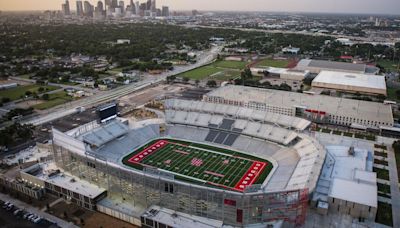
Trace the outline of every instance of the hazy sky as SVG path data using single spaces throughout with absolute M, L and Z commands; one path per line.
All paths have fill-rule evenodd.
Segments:
M 189 10 L 193 9 L 204 10 L 228 10 L 255 11 L 276 11 L 313 12 L 324 12 L 347 13 L 366 13 L 389 14 L 400 14 L 400 0 L 158 0 L 158 6 L 165 5 L 169 5 L 172 10 Z M 50 9 L 55 10 L 61 8 L 61 4 L 64 0 L 0 0 L 0 10 L 8 11 L 9 10 L 43 10 Z M 75 0 L 70 0 L 72 9 L 75 9 Z M 88 0 L 94 4 L 98 0 Z M 127 4 L 129 0 L 124 0 Z

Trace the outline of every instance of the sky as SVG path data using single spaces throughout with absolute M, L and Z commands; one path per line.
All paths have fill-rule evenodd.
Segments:
M 289 12 L 310 12 L 333 13 L 354 13 L 377 14 L 400 14 L 400 0 L 157 0 L 158 7 L 165 5 L 170 6 L 171 10 L 193 10 L 191 9 L 204 10 L 233 11 L 266 11 Z M 0 0 L 0 10 L 7 11 L 36 10 L 56 10 L 61 8 L 62 0 Z M 75 10 L 75 0 L 70 0 L 71 8 Z M 88 0 L 93 4 L 98 0 Z M 127 4 L 129 0 L 124 0 Z M 144 3 L 144 0 L 139 1 Z

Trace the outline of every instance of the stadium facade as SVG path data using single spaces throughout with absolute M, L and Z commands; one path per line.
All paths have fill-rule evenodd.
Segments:
M 312 95 L 308 94 L 273 90 L 231 85 L 229 85 L 212 91 L 203 97 L 203 101 L 219 104 L 226 104 L 249 108 L 274 113 L 298 117 L 307 119 L 317 123 L 322 123 L 346 126 L 351 126 L 355 124 L 371 128 L 378 129 L 381 127 L 392 127 L 394 123 L 391 106 L 381 103 L 372 102 L 341 98 L 322 95 Z
M 97 210 L 104 212 L 136 225 L 153 224 L 157 217 L 154 208 L 160 208 L 216 221 L 228 226 L 245 226 L 280 221 L 289 226 L 296 226 L 304 224 L 308 200 L 316 187 L 326 154 L 324 147 L 316 140 L 302 132 L 310 126 L 311 122 L 300 118 L 226 104 L 222 105 L 207 102 L 179 100 L 165 100 L 166 115 L 165 119 L 149 120 L 141 122 L 130 122 L 120 119 L 101 124 L 93 122 L 64 133 L 53 128 L 53 149 L 56 166 L 63 172 L 106 190 L 107 198 L 102 197 L 97 203 Z M 123 165 L 122 159 L 145 144 L 158 138 L 183 140 L 211 145 L 215 147 L 238 151 L 270 161 L 275 166 L 262 184 L 249 186 L 242 192 L 212 187 L 175 178 L 174 174 L 160 169 L 148 168 L 140 170 Z M 123 199 L 118 206 L 107 201 L 118 199 Z M 134 206 L 128 211 L 121 208 L 124 203 Z

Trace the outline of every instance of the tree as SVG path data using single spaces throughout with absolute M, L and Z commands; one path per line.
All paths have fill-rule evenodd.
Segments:
M 378 100 L 382 101 L 386 99 L 386 96 L 382 94 L 379 94 L 377 97 Z
M 167 83 L 171 83 L 175 81 L 176 80 L 176 76 L 172 75 L 170 76 L 169 76 L 165 79 L 167 79 Z
M 248 68 L 246 68 L 241 74 L 242 79 L 245 80 L 252 79 L 253 77 L 251 70 Z
M 396 95 L 397 99 L 400 99 L 400 90 L 396 90 Z
M 11 99 L 7 97 L 3 97 L 1 100 L 2 103 L 7 103 L 11 101 Z
M 217 87 L 217 84 L 215 80 L 211 80 L 207 81 L 207 84 L 206 85 L 211 88 L 213 88 Z
M 28 90 L 28 91 L 25 92 L 26 97 L 27 96 L 31 96 L 32 94 L 32 92 Z
M 39 87 L 38 91 L 41 93 L 44 92 L 45 89 L 43 87 Z
M 43 94 L 42 97 L 43 100 L 49 100 L 50 97 L 49 94 Z
M 185 83 L 187 83 L 191 80 L 187 77 L 183 77 L 182 81 Z

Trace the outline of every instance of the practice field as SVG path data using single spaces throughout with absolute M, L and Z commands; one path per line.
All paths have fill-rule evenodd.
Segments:
M 200 144 L 168 139 L 159 139 L 151 142 L 137 150 L 123 159 L 123 163 L 131 168 L 142 169 L 146 167 L 159 169 L 174 174 L 175 178 L 187 181 L 201 183 L 221 188 L 229 189 L 242 192 L 250 185 L 263 183 L 266 178 L 272 169 L 272 164 L 265 160 L 252 156 L 220 148 Z
M 271 67 L 284 68 L 288 67 L 289 61 L 287 60 L 279 60 L 269 59 L 265 59 L 256 64 L 257 67 Z
M 212 64 L 215 67 L 225 68 L 232 69 L 242 70 L 243 69 L 246 67 L 247 63 L 243 61 L 228 61 L 224 60 L 226 61 L 218 61 Z
M 244 69 L 247 63 L 240 61 L 216 61 L 214 63 L 194 69 L 190 71 L 185 72 L 176 76 L 182 78 L 186 77 L 193 80 L 202 80 L 207 78 L 215 80 L 222 81 L 234 79 L 240 76 L 240 72 Z

